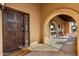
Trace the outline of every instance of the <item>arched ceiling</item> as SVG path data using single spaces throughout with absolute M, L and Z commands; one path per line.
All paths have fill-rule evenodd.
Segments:
M 58 17 L 65 21 L 71 22 L 75 22 L 75 20 L 71 17 L 67 15 L 63 15 L 65 14 L 61 15 L 58 15 Z

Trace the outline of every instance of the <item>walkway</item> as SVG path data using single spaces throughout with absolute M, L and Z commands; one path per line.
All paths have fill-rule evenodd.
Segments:
M 71 37 L 66 38 L 60 37 L 59 39 L 55 38 L 49 41 L 45 44 L 34 44 L 27 49 L 31 50 L 32 51 L 28 54 L 26 55 L 29 56 L 76 56 L 77 52 L 76 54 L 76 38 L 74 36 L 74 38 L 70 36 Z M 61 40 L 61 38 L 62 38 L 62 39 Z

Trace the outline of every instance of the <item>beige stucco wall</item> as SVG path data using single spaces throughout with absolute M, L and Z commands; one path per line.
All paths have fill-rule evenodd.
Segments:
M 64 28 L 64 25 L 65 21 L 64 21 L 60 18 L 57 16 L 56 16 L 53 18 L 51 23 L 53 23 L 53 21 L 56 27 L 57 33 L 59 33 L 59 29 L 62 30 L 62 29 L 61 26 L 62 28 L 61 24 L 62 24 Z M 60 24 L 60 28 L 58 27 Z M 65 32 L 65 31 L 64 30 L 64 32 Z
M 2 43 L 3 45 L 2 36 L 2 11 L 0 9 L 0 56 L 3 55 L 3 46 Z
M 64 28 L 65 32 L 65 36 L 67 34 L 70 34 L 70 27 L 71 29 L 69 22 L 65 22 L 64 25 L 65 30 Z
M 79 12 L 79 3 L 68 3 L 70 4 L 66 3 L 45 3 L 41 4 L 41 12 L 42 14 L 41 15 L 43 20 L 42 21 L 43 23 L 45 19 L 44 18 L 50 13 L 57 9 L 64 8 L 74 9 L 75 10 Z
M 53 3 L 52 4 L 8 4 L 7 2 L 6 6 L 11 7 L 11 8 L 17 9 L 25 12 L 30 14 L 30 41 L 32 43 L 32 42 L 37 41 L 38 42 L 43 36 L 42 36 L 43 30 L 42 29 L 43 27 L 42 27 L 45 21 L 46 21 L 46 17 L 52 12 L 55 11 L 56 9 L 60 9 L 60 8 L 70 8 L 70 9 L 73 9 L 79 12 L 79 4 L 53 4 Z M 1 44 L 0 47 L 2 47 L 2 35 L 0 35 L 1 36 L 0 39 L 1 40 L 0 43 Z M 0 55 L 2 55 L 2 48 L 0 48 L 0 52 L 1 52 Z M 79 46 L 79 40 L 77 41 L 77 47 Z M 78 50 L 77 52 L 78 52 L 79 55 L 79 48 L 76 49 Z M 2 29 L 0 29 L 0 32 L 2 33 Z M 78 18 L 76 18 L 76 16 L 74 18 L 76 18 L 78 20 Z M 2 24 L 2 23 L 0 23 L 0 24 Z M 2 25 L 0 25 L 1 27 Z M 79 21 L 77 22 L 78 23 Z M 79 26 L 78 29 L 79 29 Z M 79 31 L 78 32 L 79 33 Z M 74 16 L 74 15 L 73 15 Z M 0 21 L 1 22 L 1 21 Z M 41 36 L 41 37 L 40 37 Z M 79 39 L 79 38 L 78 38 Z
M 28 3 L 24 4 L 21 3 L 20 5 L 20 3 L 16 4 L 18 3 L 14 4 L 16 3 L 12 4 L 8 4 L 7 2 L 6 6 L 19 10 L 30 14 L 30 41 L 31 43 L 35 41 L 39 42 L 37 41 L 40 40 L 40 17 L 41 19 L 40 14 L 40 5 L 38 4 L 31 4 L 33 3 L 29 4 Z
M 41 4 L 41 15 L 42 21 L 41 21 L 43 25 L 45 21 L 45 19 L 49 14 L 57 9 L 65 9 L 63 8 L 67 9 L 65 8 L 70 9 L 72 9 L 78 12 L 79 12 L 79 3 L 45 3 Z
M 64 21 L 60 18 L 57 16 L 55 16 L 52 20 L 52 24 L 54 22 L 56 26 L 57 32 L 59 32 L 59 27 L 58 27 L 60 24 L 60 30 L 62 30 L 62 26 L 63 26 L 64 30 L 64 34 L 62 35 L 70 34 L 71 28 L 69 22 L 65 21 Z M 61 24 L 62 24 L 63 25 L 61 25 Z
M 51 17 L 55 17 L 55 15 L 57 15 L 58 14 L 59 15 L 59 14 L 67 14 L 71 16 L 76 20 L 77 24 L 78 24 L 79 21 L 79 14 L 78 13 L 79 12 L 79 4 L 43 4 L 41 5 L 41 12 L 43 13 L 41 14 L 42 20 L 41 20 L 42 21 L 42 32 L 44 32 L 45 30 L 46 29 L 46 32 L 44 34 L 42 34 L 42 41 L 45 41 L 45 40 L 43 40 L 43 39 L 49 39 L 48 37 L 45 36 L 48 36 L 48 34 L 46 34 L 46 32 L 48 32 L 46 28 L 43 27 L 43 26 L 46 21 L 45 27 L 48 21 L 49 22 L 51 18 Z M 78 46 L 79 46 L 79 37 L 78 36 L 79 35 L 79 31 L 77 31 L 77 52 L 79 56 L 79 49 Z M 69 9 L 69 10 L 73 10 L 73 11 L 61 10 L 61 11 L 59 9 Z M 77 26 L 77 30 L 79 30 L 79 26 Z M 47 20 L 49 20 L 47 21 Z M 56 10 L 57 10 L 57 11 Z M 56 11 L 56 12 L 55 11 Z M 74 12 L 73 12 L 74 11 Z M 76 12 L 76 13 L 75 13 Z
M 64 35 L 69 34 L 70 33 L 70 29 L 71 27 L 69 27 L 69 22 L 66 21 L 63 21 L 61 18 L 58 17 L 55 17 L 53 18 L 53 21 L 55 21 L 57 25 L 57 27 L 58 27 L 58 25 L 60 25 L 60 30 L 62 30 L 62 26 L 63 26 L 64 29 Z M 62 23 L 62 26 L 61 26 Z M 59 28 L 58 28 L 59 29 Z M 59 30 L 58 31 L 59 31 Z

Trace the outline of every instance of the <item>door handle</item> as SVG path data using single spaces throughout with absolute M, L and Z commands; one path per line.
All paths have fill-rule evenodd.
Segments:
M 22 29 L 21 27 L 22 31 L 24 30 L 23 26 Z

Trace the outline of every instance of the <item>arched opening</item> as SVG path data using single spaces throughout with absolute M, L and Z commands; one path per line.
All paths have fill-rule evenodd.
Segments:
M 75 42 L 77 43 L 74 48 L 76 48 L 77 47 L 77 48 L 75 52 L 77 51 L 77 56 L 79 51 L 79 48 L 78 49 L 79 41 L 78 38 L 79 38 L 78 36 L 79 32 L 77 31 L 78 30 L 78 19 L 79 19 L 78 13 L 77 12 L 71 9 L 59 9 L 52 12 L 46 17 L 46 19 L 43 25 L 43 36 L 42 37 L 43 37 L 43 41 L 45 44 L 49 44 L 49 43 L 51 40 L 50 40 L 50 30 L 49 29 L 50 27 L 49 27 L 49 24 L 51 22 L 51 19 L 52 21 L 55 21 L 53 20 L 55 17 L 62 18 L 64 22 L 65 21 L 66 23 L 65 23 L 65 26 L 61 25 L 64 24 L 64 23 L 61 24 L 57 26 L 58 30 L 56 30 L 57 31 L 57 34 L 56 34 L 57 37 L 60 36 L 60 39 L 62 36 L 67 37 L 68 36 L 69 39 L 69 36 L 70 36 L 72 37 L 75 36 L 76 39 Z M 67 28 L 69 24 L 71 24 L 71 27 L 69 27 L 69 29 Z M 50 43 L 51 44 L 54 45 L 54 47 L 57 46 L 59 47 L 58 45 L 54 45 L 54 44 Z M 73 34 L 73 35 L 70 35 L 71 33 L 75 33 L 75 35 Z M 63 42 L 57 42 L 59 44 L 63 43 Z M 72 44 L 72 43 L 69 43 L 69 44 Z M 68 23 L 68 25 L 67 24 Z M 72 25 L 72 24 L 74 24 Z M 64 28 L 66 28 L 64 29 Z M 66 35 L 68 35 L 66 36 Z M 57 24 L 57 23 L 56 23 Z M 66 27 L 65 26 L 66 26 Z M 63 29 L 62 29 L 63 28 Z M 77 30 L 76 30 L 77 29 Z M 69 49 L 69 48 L 68 48 Z
M 76 32 L 77 30 L 77 24 L 75 20 L 71 17 L 67 15 L 61 14 L 62 15 L 58 15 L 51 19 L 50 23 L 49 21 L 49 26 L 50 30 L 48 31 L 52 32 L 49 34 L 51 35 L 55 36 L 54 35 L 56 36 L 63 35 L 61 36 L 66 35 L 68 34 L 72 32 Z M 66 24 L 68 28 L 67 29 L 65 28 L 66 26 Z M 69 33 L 67 33 L 68 31 Z
M 58 15 L 53 18 L 52 18 L 52 20 L 49 22 L 49 32 L 50 32 L 50 39 L 49 39 L 49 42 L 47 43 L 45 43 L 53 47 L 59 49 L 57 50 L 59 52 L 59 51 L 62 51 L 60 52 L 61 53 L 65 51 L 66 52 L 70 53 L 72 55 L 71 53 L 73 53 L 74 55 L 76 55 L 76 39 L 77 39 L 77 34 L 76 33 L 77 33 L 77 24 L 76 21 L 72 17 L 69 16 L 64 14 Z M 54 24 L 54 23 L 56 23 Z M 56 24 L 56 25 L 55 25 Z
M 56 36 L 57 34 L 57 28 L 58 30 L 57 25 L 54 21 L 51 20 L 49 24 L 49 26 L 50 36 L 53 35 L 51 36 Z

